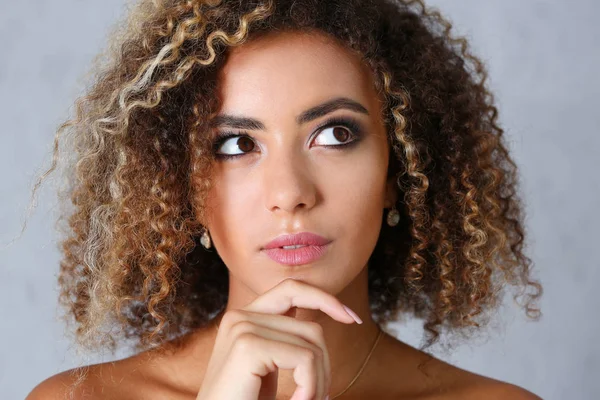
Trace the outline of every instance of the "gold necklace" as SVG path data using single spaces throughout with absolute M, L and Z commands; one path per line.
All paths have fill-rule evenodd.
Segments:
M 367 364 L 370 358 L 383 333 L 383 331 L 379 325 L 377 325 L 378 327 L 378 334 L 376 339 L 369 353 L 365 359 L 360 369 L 356 375 L 352 380 L 348 386 L 340 393 L 330 398 L 332 400 L 340 396 L 346 392 L 358 378 L 363 371 Z M 218 324 L 215 324 L 217 330 L 218 332 Z

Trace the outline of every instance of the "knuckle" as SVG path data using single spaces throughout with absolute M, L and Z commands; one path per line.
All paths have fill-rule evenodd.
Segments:
M 255 325 L 251 321 L 245 320 L 240 320 L 231 325 L 230 330 L 231 334 L 235 337 L 238 337 L 246 333 L 254 333 L 255 329 Z
M 323 349 L 322 348 L 318 346 L 314 346 L 313 353 L 316 359 L 320 360 L 323 359 L 324 355 Z
M 300 353 L 300 358 L 301 356 L 302 361 L 308 364 L 313 364 L 315 363 L 317 359 L 317 355 L 315 353 L 314 349 L 304 348 L 303 348 Z
M 287 278 L 282 282 L 284 287 L 291 289 L 297 288 L 300 286 L 300 282 L 298 280 L 291 278 Z
M 309 321 L 308 324 L 308 328 L 310 333 L 315 337 L 319 338 L 319 339 L 323 337 L 323 326 L 318 323 L 313 321 Z
M 244 353 L 251 349 L 257 345 L 257 336 L 251 332 L 245 332 L 237 336 L 233 346 L 235 350 Z
M 233 309 L 226 312 L 223 316 L 221 320 L 221 325 L 227 326 L 231 327 L 232 326 L 244 318 L 244 315 L 242 310 Z

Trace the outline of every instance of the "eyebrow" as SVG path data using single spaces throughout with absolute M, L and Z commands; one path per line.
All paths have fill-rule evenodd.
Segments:
M 339 109 L 345 109 L 368 115 L 368 111 L 361 103 L 345 97 L 338 97 L 313 107 L 303 112 L 295 118 L 298 125 L 306 123 L 321 117 Z M 253 118 L 244 117 L 226 114 L 219 114 L 211 121 L 211 127 L 226 126 L 233 128 L 251 130 L 264 130 L 265 126 L 261 121 Z

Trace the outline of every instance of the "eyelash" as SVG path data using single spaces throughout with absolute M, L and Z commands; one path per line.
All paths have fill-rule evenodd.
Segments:
M 348 117 L 334 117 L 329 119 L 317 128 L 317 132 L 328 128 L 340 126 L 347 128 L 352 136 L 352 140 L 340 145 L 325 145 L 321 147 L 332 148 L 336 150 L 341 150 L 346 149 L 358 143 L 358 141 L 363 137 L 363 131 L 360 124 L 355 119 Z M 253 139 L 245 130 L 238 133 L 230 131 L 221 131 L 217 132 L 212 145 L 214 155 L 216 159 L 222 159 L 224 160 L 237 158 L 250 153 L 232 154 L 221 154 L 217 153 L 218 150 L 225 141 L 233 137 L 246 137 L 252 140 Z

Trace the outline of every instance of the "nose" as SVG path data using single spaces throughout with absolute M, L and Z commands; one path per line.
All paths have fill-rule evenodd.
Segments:
M 303 155 L 292 152 L 286 152 L 277 156 L 273 154 L 269 156 L 267 161 L 263 165 L 263 179 L 265 194 L 265 205 L 268 210 L 272 212 L 280 213 L 284 212 L 292 214 L 301 210 L 311 209 L 314 205 L 316 201 L 316 183 L 313 178 L 310 169 L 309 163 Z

